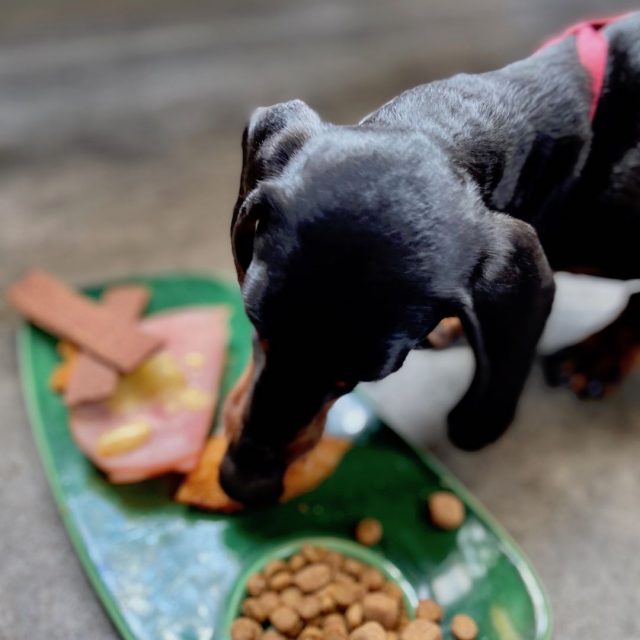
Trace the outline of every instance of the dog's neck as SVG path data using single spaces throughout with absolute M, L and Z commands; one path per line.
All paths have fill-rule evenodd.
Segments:
M 589 101 L 588 80 L 582 67 L 577 61 L 572 43 L 562 43 L 528 59 L 484 76 L 484 81 L 495 85 L 495 91 L 489 101 L 474 108 L 486 111 L 489 116 L 485 122 L 472 115 L 469 121 L 460 123 L 460 129 L 470 135 L 457 134 L 454 155 L 477 183 L 487 206 L 535 223 L 550 213 L 564 198 L 578 178 L 588 156 L 592 132 L 589 119 Z M 517 112 L 508 100 L 517 94 Z
M 578 60 L 573 40 L 567 40 L 548 47 L 528 58 L 496 71 L 474 75 L 463 74 L 415 88 L 398 97 L 364 120 L 364 124 L 406 126 L 426 132 L 445 152 L 456 167 L 466 173 L 477 185 L 487 208 L 505 212 L 534 224 L 558 203 L 578 178 L 588 156 L 591 138 L 589 77 Z

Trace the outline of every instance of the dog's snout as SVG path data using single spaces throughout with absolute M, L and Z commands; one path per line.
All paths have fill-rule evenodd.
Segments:
M 267 464 L 263 461 L 259 464 L 247 464 L 238 453 L 231 450 L 225 456 L 221 465 L 219 481 L 226 494 L 231 498 L 246 505 L 256 506 L 265 505 L 277 502 L 283 492 L 284 465 L 275 463 Z

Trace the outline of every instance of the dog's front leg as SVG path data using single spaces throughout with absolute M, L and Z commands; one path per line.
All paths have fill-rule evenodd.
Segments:
M 477 449 L 496 440 L 508 427 L 516 411 L 518 400 L 534 359 L 537 344 L 551 309 L 554 291 L 553 276 L 535 232 L 525 223 L 512 218 L 500 221 L 511 247 L 498 261 L 487 260 L 477 280 L 471 288 L 469 299 L 460 312 L 461 319 L 476 359 L 476 372 L 470 388 L 448 417 L 449 435 L 453 443 L 464 449 L 471 450 Z

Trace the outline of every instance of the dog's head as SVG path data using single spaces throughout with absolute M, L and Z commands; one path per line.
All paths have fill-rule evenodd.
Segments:
M 341 395 L 353 389 L 358 382 L 379 379 L 398 369 L 409 351 L 419 345 L 444 316 L 461 315 L 466 328 L 478 329 L 470 311 L 469 282 L 482 276 L 477 270 L 488 232 L 474 211 L 481 206 L 476 191 L 463 181 L 440 150 L 422 135 L 355 127 L 339 127 L 322 123 L 317 115 L 302 102 L 295 101 L 255 112 L 243 137 L 243 167 L 240 192 L 231 227 L 233 253 L 247 313 L 255 328 L 253 365 L 225 409 L 232 440 L 221 470 L 221 484 L 232 497 L 244 502 L 269 502 L 281 495 L 284 470 L 293 459 L 313 446 L 321 434 L 328 407 Z M 483 364 L 482 345 L 476 340 L 477 360 Z M 453 210 L 457 216 L 457 224 L 451 224 Z

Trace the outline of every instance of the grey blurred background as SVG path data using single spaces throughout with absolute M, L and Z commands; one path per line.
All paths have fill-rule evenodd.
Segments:
M 580 17 L 619 12 L 631 5 L 617 0 L 274 0 L 268 1 L 126 0 L 3 0 L 0 6 L 0 291 L 28 266 L 38 264 L 75 283 L 174 269 L 232 274 L 227 228 L 239 176 L 241 130 L 251 108 L 296 97 L 306 100 L 328 120 L 351 123 L 405 88 L 459 71 L 484 71 L 528 54 L 546 37 Z M 434 449 L 498 518 L 530 556 L 548 588 L 555 614 L 557 639 L 640 638 L 638 577 L 640 573 L 640 377 L 634 374 L 614 398 L 602 403 L 580 403 L 567 392 L 546 389 L 535 370 L 514 428 L 494 447 L 473 456 L 454 451 L 442 436 L 442 416 L 464 384 L 471 366 L 466 350 L 416 360 L 394 381 L 372 391 L 382 412 L 413 439 Z M 16 318 L 0 304 L 0 639 L 107 640 L 116 636 L 75 559 L 46 487 L 21 403 L 13 345 Z

